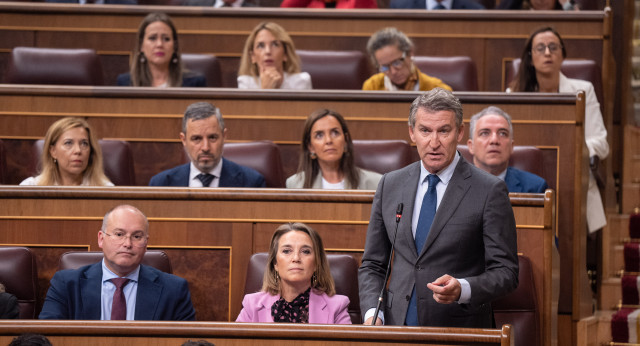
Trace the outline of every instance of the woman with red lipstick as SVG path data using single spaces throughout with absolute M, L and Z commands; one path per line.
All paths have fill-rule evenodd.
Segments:
M 346 122 L 340 114 L 331 110 L 323 109 L 312 113 L 307 119 L 304 127 L 298 172 L 286 180 L 286 188 L 343 189 L 354 189 L 375 190 L 381 178 L 380 174 L 355 167 L 353 144 Z
M 45 137 L 41 159 L 41 172 L 38 176 L 25 179 L 19 185 L 64 185 L 69 186 L 74 185 L 113 186 L 110 180 L 104 175 L 103 168 L 102 153 L 96 137 L 88 123 L 84 120 L 79 118 L 64 118 L 57 121 L 49 127 Z
M 179 47 L 177 31 L 169 16 L 163 13 L 151 13 L 144 18 L 138 30 L 138 41 L 131 56 L 129 73 L 120 74 L 117 78 L 117 85 L 122 86 L 180 87 L 206 87 L 206 78 L 201 74 L 183 69 Z
M 284 28 L 274 22 L 264 22 L 256 26 L 248 37 L 244 47 L 237 78 L 238 88 L 243 89 L 290 89 L 301 90 L 312 89 L 311 78 L 309 74 L 301 71 L 301 64 L 292 40 Z
M 607 139 L 607 131 L 604 125 L 599 103 L 595 94 L 593 85 L 587 81 L 567 78 L 561 71 L 561 66 L 566 54 L 565 46 L 558 32 L 549 26 L 536 30 L 527 41 L 522 55 L 518 74 L 507 91 L 560 93 L 576 93 L 581 90 L 586 92 L 585 123 L 585 141 L 592 161 L 597 157 L 600 161 L 608 156 L 609 150 Z M 594 232 L 606 225 L 606 219 L 600 193 L 594 175 L 590 173 L 587 196 L 587 224 L 590 232 Z
M 242 301 L 243 308 L 235 322 L 273 322 L 296 323 L 342 324 L 352 324 L 348 312 L 349 298 L 345 296 L 336 294 L 334 281 L 331 275 L 322 240 L 317 232 L 310 227 L 302 223 L 286 223 L 277 228 L 270 242 L 267 264 L 263 279 L 263 285 L 260 292 L 246 295 Z

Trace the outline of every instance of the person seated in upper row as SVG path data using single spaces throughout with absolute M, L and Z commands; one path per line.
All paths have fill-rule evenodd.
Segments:
M 334 8 L 343 9 L 366 8 L 378 8 L 377 1 L 375 0 L 283 0 L 280 6 L 284 8 Z
M 547 182 L 537 175 L 508 166 L 513 149 L 513 128 L 510 115 L 497 107 L 489 106 L 471 117 L 470 122 L 469 139 L 467 143 L 470 152 L 473 156 L 473 162 L 475 166 L 502 179 L 506 184 L 509 192 L 543 193 L 548 187 Z
M 449 9 L 447 10 L 466 9 L 484 9 L 485 7 L 481 4 L 473 0 L 391 0 L 389 7 L 392 9 L 415 9 L 438 10 L 442 10 Z
M 114 186 L 104 173 L 102 153 L 94 132 L 84 119 L 67 117 L 57 121 L 50 126 L 45 136 L 40 162 L 40 174 L 34 177 L 30 177 L 22 181 L 19 185 L 59 185 L 70 186 L 74 185 L 93 186 Z
M 307 118 L 304 127 L 301 145 L 298 172 L 286 180 L 286 188 L 344 189 L 354 189 L 375 190 L 381 177 L 380 174 L 362 169 L 355 166 L 353 143 L 345 120 L 339 113 L 325 108 L 314 112 Z
M 393 27 L 388 27 L 378 31 L 372 35 L 367 44 L 367 50 L 374 65 L 378 68 L 379 72 L 364 82 L 362 90 L 369 90 L 408 91 L 427 91 L 437 87 L 452 91 L 452 88 L 439 79 L 422 73 L 413 63 L 412 59 L 414 47 L 413 43 L 404 33 Z
M 139 27 L 137 35 L 138 39 L 130 60 L 130 72 L 117 75 L 117 86 L 183 87 L 206 87 L 206 78 L 201 74 L 187 70 L 183 66 L 179 46 L 177 30 L 169 16 L 163 13 L 151 13 L 144 18 Z
M 182 122 L 182 131 L 180 137 L 186 153 L 191 162 L 162 172 L 152 177 L 149 184 L 151 186 L 215 187 L 266 187 L 265 178 L 258 172 L 253 169 L 239 165 L 222 157 L 224 143 L 227 132 L 220 110 L 212 104 L 205 102 L 199 102 L 190 105 L 186 110 Z
M 312 89 L 311 76 L 305 72 L 301 72 L 301 63 L 292 40 L 288 33 L 279 25 L 273 22 L 263 22 L 255 27 L 247 39 L 244 48 L 237 79 L 238 88 L 243 89 L 295 89 L 299 90 Z
M 234 8 L 245 7 L 256 7 L 257 5 L 251 0 L 190 0 L 186 0 L 182 5 L 189 6 L 205 6 L 209 7 L 213 6 L 213 8 L 230 7 Z
M 498 4 L 495 9 L 539 10 L 556 10 L 575 11 L 580 10 L 579 5 L 573 0 L 501 0 L 499 4 Z
M 336 294 L 334 281 L 332 277 L 326 256 L 322 240 L 318 233 L 310 227 L 302 223 L 287 223 L 278 227 L 273 235 L 270 243 L 266 269 L 263 278 L 263 285 L 260 292 L 245 295 L 242 302 L 243 308 L 235 322 L 269 322 L 335 324 L 351 324 L 351 320 L 348 312 L 349 298 L 345 296 Z
M 597 162 L 606 158 L 609 153 L 609 145 L 607 139 L 607 133 L 594 87 L 589 81 L 567 78 L 561 71 L 562 64 L 567 54 L 565 45 L 559 33 L 551 27 L 543 27 L 534 31 L 527 40 L 521 55 L 521 61 L 518 72 L 507 91 L 524 92 L 568 93 L 585 92 L 585 102 L 584 137 L 590 160 L 594 163 L 589 176 L 586 207 L 587 224 L 591 233 L 607 225 L 604 208 L 594 172 L 597 172 Z

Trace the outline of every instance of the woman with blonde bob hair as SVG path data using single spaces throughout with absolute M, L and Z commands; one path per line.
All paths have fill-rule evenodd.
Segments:
M 352 324 L 348 312 L 349 299 L 345 296 L 335 294 L 335 288 L 321 238 L 317 232 L 310 227 L 302 223 L 286 223 L 277 228 L 271 240 L 266 268 L 263 279 L 263 285 L 260 292 L 246 295 L 243 300 L 243 308 L 236 321 L 241 322 L 272 322 L 338 324 Z
M 105 175 L 103 169 L 103 162 L 101 150 L 95 135 L 88 123 L 84 119 L 67 117 L 57 121 L 50 126 L 45 136 L 40 164 L 41 168 L 38 176 L 25 179 L 20 185 L 63 185 L 70 186 L 74 185 L 113 186 L 111 182 Z
M 240 89 L 312 89 L 310 74 L 301 71 L 300 59 L 296 53 L 294 44 L 291 38 L 284 28 L 273 22 L 262 22 L 252 30 L 245 44 L 238 74 L 237 82 Z

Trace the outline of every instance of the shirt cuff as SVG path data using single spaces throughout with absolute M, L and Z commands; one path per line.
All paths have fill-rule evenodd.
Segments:
M 367 319 L 372 318 L 374 314 L 376 309 L 375 308 L 371 308 L 366 312 L 364 317 L 364 321 L 367 321 Z M 381 319 L 381 320 L 384 326 L 384 314 L 382 310 L 380 310 L 378 314 L 378 318 Z M 373 324 L 374 326 L 375 324 L 375 320 Z
M 466 279 L 458 279 L 459 284 L 460 282 L 461 288 L 461 292 L 460 297 L 458 301 L 458 304 L 466 304 L 470 302 L 471 294 L 471 290 L 470 285 Z

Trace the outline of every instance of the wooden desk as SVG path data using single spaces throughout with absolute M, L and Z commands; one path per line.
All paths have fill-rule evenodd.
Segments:
M 277 226 L 285 222 L 298 221 L 308 223 L 321 234 L 327 251 L 333 253 L 349 253 L 359 260 L 363 251 L 373 195 L 373 191 L 336 191 L 269 189 L 199 189 L 131 187 L 100 188 L 28 187 L 2 186 L 0 192 L 0 245 L 26 245 L 36 252 L 41 299 L 45 297 L 49 280 L 56 271 L 60 254 L 70 250 L 98 250 L 96 234 L 105 212 L 116 205 L 125 203 L 137 206 L 148 216 L 150 223 L 150 235 L 149 248 L 165 250 L 171 259 L 174 274 L 188 279 L 198 320 L 209 321 L 229 321 L 235 319 L 241 308 L 247 264 L 251 253 L 267 251 L 270 239 Z M 552 315 L 551 284 L 553 237 L 555 230 L 555 196 L 550 189 L 546 194 L 515 194 L 511 196 L 518 231 L 518 251 L 531 259 L 536 284 L 537 300 L 541 305 L 540 322 L 544 340 L 550 340 Z
M 305 91 L 295 92 L 273 91 L 242 91 L 234 89 L 211 89 L 185 88 L 165 90 L 150 88 L 82 87 L 63 87 L 0 85 L 0 104 L 4 105 L 0 113 L 0 139 L 30 139 L 41 138 L 50 124 L 63 116 L 79 116 L 87 118 L 100 137 L 121 139 L 133 142 L 177 142 L 183 112 L 190 103 L 201 101 L 212 102 L 221 108 L 229 131 L 227 139 L 233 141 L 271 140 L 280 145 L 298 146 L 303 124 L 308 114 L 319 108 L 332 108 L 345 115 L 354 139 L 409 139 L 407 125 L 409 105 L 419 93 L 397 93 L 350 91 Z M 561 261 L 560 314 L 569 314 L 574 321 L 591 314 L 591 297 L 586 275 L 585 242 L 586 236 L 585 211 L 588 162 L 584 136 L 584 95 L 527 93 L 456 93 L 464 106 L 466 122 L 471 115 L 490 105 L 498 106 L 513 117 L 514 137 L 519 145 L 532 145 L 557 152 L 557 219 Z M 144 172 L 148 177 L 175 164 L 164 159 L 170 155 L 147 155 L 134 156 L 135 161 L 155 168 L 150 172 Z M 8 149 L 8 163 L 13 167 L 25 167 L 30 159 L 21 154 L 29 149 L 17 147 Z
M 37 333 L 46 335 L 52 344 L 70 346 L 98 345 L 177 346 L 188 340 L 199 340 L 204 339 L 217 345 L 298 345 L 302 344 L 307 345 L 384 345 L 393 344 L 416 345 L 492 345 L 507 346 L 512 345 L 513 332 L 508 324 L 499 329 L 439 328 L 417 327 L 376 327 L 357 325 L 314 325 L 269 323 L 255 324 L 246 323 L 132 322 L 98 321 L 56 321 L 2 320 L 0 324 L 0 343 L 7 344 L 17 335 L 24 333 Z

